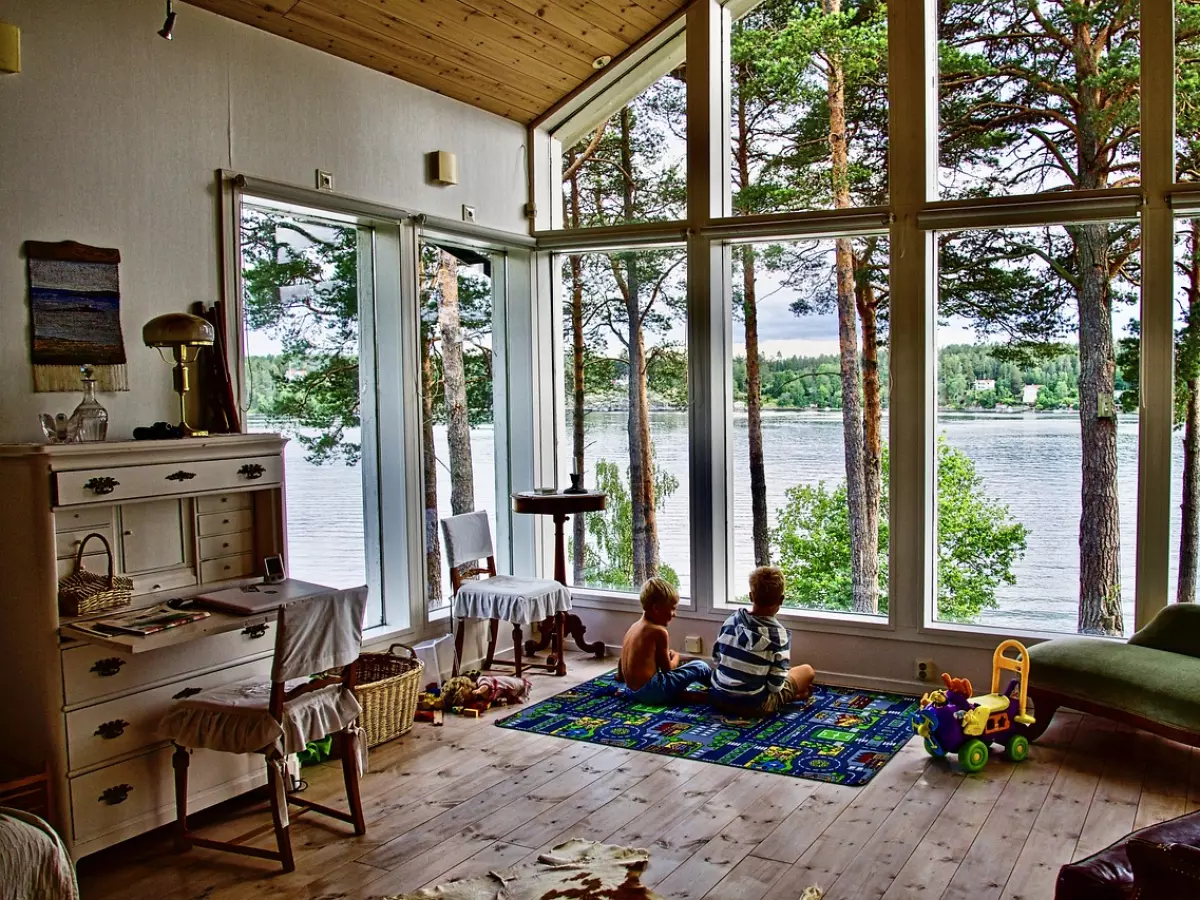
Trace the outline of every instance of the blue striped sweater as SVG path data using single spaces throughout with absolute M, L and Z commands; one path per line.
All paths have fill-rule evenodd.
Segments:
M 790 669 L 790 633 L 773 617 L 757 617 L 744 609 L 739 609 L 726 620 L 721 629 L 713 648 L 714 669 L 711 686 L 714 691 L 736 700 L 754 700 L 764 698 L 768 692 L 777 693 L 783 689 Z

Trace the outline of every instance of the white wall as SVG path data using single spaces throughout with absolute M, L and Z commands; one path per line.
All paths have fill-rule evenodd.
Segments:
M 40 440 L 36 413 L 72 410 L 79 399 L 76 394 L 34 394 L 29 359 L 29 319 L 22 242 L 72 240 L 121 250 L 122 321 L 132 391 L 100 396 L 110 415 L 109 439 L 129 438 L 135 425 L 173 419 L 176 408 L 168 366 L 140 340 L 141 325 L 153 315 L 219 299 L 220 275 L 214 171 L 220 167 L 311 188 L 316 167 L 333 171 L 338 193 L 458 220 L 463 202 L 476 206 L 479 225 L 526 234 L 524 127 L 359 66 L 180 3 L 174 41 L 158 38 L 164 12 L 162 0 L 0 0 L 0 19 L 22 28 L 23 73 L 0 76 L 0 441 Z M 437 148 L 458 153 L 460 184 L 442 188 L 425 182 L 424 154 Z

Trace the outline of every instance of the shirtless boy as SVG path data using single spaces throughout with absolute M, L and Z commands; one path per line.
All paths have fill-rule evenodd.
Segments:
M 680 699 L 691 684 L 708 684 L 712 672 L 703 661 L 695 660 L 682 664 L 678 653 L 670 648 L 667 626 L 674 617 L 679 598 L 676 589 L 664 579 L 656 577 L 647 580 L 639 596 L 644 615 L 630 627 L 623 640 L 616 680 L 624 682 L 632 699 L 638 703 L 661 706 L 670 705 Z

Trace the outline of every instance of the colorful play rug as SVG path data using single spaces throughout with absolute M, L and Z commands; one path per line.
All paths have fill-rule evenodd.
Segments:
M 776 715 L 759 720 L 724 716 L 706 705 L 666 707 L 635 704 L 620 696 L 612 671 L 524 709 L 496 723 L 499 727 L 731 766 L 848 785 L 865 785 L 913 735 L 910 718 L 918 707 L 917 698 L 817 684 L 808 702 L 792 704 Z

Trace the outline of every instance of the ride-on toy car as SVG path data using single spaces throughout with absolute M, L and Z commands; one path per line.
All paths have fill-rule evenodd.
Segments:
M 912 717 L 913 730 L 923 738 L 926 751 L 939 758 L 955 752 L 962 770 L 973 773 L 982 770 L 989 758 L 989 745 L 994 743 L 1003 746 L 1006 758 L 1019 762 L 1028 756 L 1029 742 L 1027 731 L 1036 721 L 1026 710 L 1029 662 L 1026 648 L 1016 640 L 1006 640 L 994 651 L 991 693 L 974 697 L 969 679 L 952 678 L 948 673 L 943 673 L 945 688 L 924 695 L 919 709 Z M 1017 673 L 1003 693 L 999 693 L 1000 676 L 1003 669 Z M 1006 650 L 1017 650 L 1017 656 L 1006 656 Z

